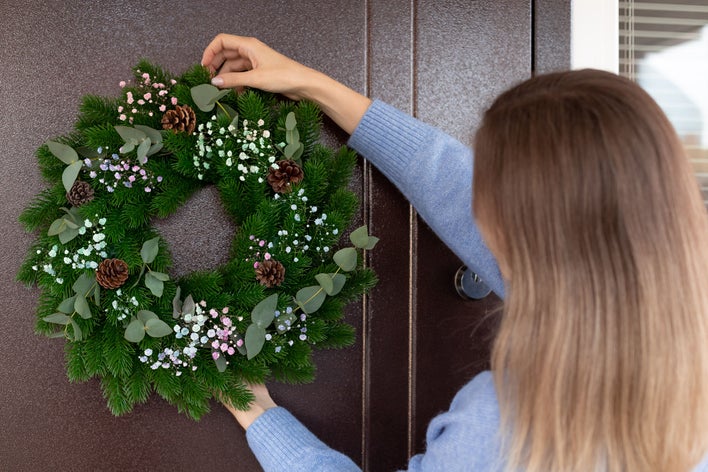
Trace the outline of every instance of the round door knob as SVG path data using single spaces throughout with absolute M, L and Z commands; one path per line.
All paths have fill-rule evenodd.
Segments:
M 478 300 L 487 296 L 492 290 L 483 282 L 479 276 L 470 269 L 463 265 L 457 271 L 455 275 L 455 288 L 458 294 L 465 299 Z

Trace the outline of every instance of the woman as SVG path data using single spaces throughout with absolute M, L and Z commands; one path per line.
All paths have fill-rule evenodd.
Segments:
M 608 73 L 589 70 L 553 74 L 528 80 L 501 95 L 486 113 L 475 141 L 474 178 L 470 150 L 451 138 L 382 103 L 372 101 L 324 75 L 288 59 L 254 39 L 219 34 L 205 51 L 202 62 L 217 74 L 212 82 L 219 87 L 254 87 L 317 102 L 336 123 L 352 135 L 349 144 L 380 169 L 406 195 L 426 221 L 457 254 L 505 298 L 504 315 L 493 350 L 492 371 L 478 375 L 457 394 L 449 411 L 432 420 L 427 435 L 427 451 L 410 459 L 409 470 L 648 471 L 708 470 L 708 290 L 708 219 L 694 178 L 672 126 L 651 98 L 632 82 Z M 359 470 L 351 460 L 325 446 L 283 408 L 276 407 L 264 386 L 254 386 L 255 401 L 248 412 L 229 409 L 247 432 L 248 441 L 265 470 Z M 445 178 L 444 191 L 429 192 L 437 183 Z M 472 179 L 474 199 L 467 192 Z

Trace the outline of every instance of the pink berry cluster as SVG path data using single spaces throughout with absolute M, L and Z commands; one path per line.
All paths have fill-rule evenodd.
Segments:
M 174 325 L 173 329 L 175 338 L 179 340 L 184 339 L 188 342 L 187 346 L 182 348 L 168 347 L 157 353 L 147 348 L 139 359 L 142 363 L 149 363 L 153 370 L 161 368 L 175 368 L 177 377 L 181 375 L 183 370 L 197 370 L 197 366 L 193 365 L 193 360 L 200 349 L 207 349 L 211 351 L 211 356 L 215 361 L 221 357 L 227 358 L 239 353 L 239 349 L 243 349 L 244 343 L 242 336 L 235 329 L 232 319 L 228 316 L 229 308 L 225 307 L 220 310 L 212 308 L 208 310 L 206 301 L 202 300 L 195 307 L 194 313 L 186 313 L 181 315 L 180 322 Z
M 127 188 L 131 188 L 135 185 L 142 186 L 145 192 L 151 192 L 156 183 L 162 182 L 163 176 L 155 176 L 153 172 L 147 169 L 127 158 L 123 158 L 119 155 L 114 153 L 109 156 L 103 153 L 104 149 L 98 147 L 99 159 L 97 160 L 85 159 L 84 164 L 89 170 L 89 177 L 93 179 L 97 179 L 99 183 L 103 184 L 108 192 L 114 192 L 119 185 Z
M 273 243 L 257 237 L 254 235 L 250 235 L 249 238 L 254 244 L 248 247 L 252 254 L 246 261 L 253 261 L 253 265 L 254 269 L 258 268 L 261 261 L 269 260 L 273 258 L 272 254 L 269 251 L 274 247 Z
M 154 82 L 149 73 L 138 70 L 137 73 L 140 74 L 138 81 L 135 85 L 136 92 L 130 90 L 126 92 L 126 105 L 121 105 L 117 108 L 119 120 L 132 124 L 134 120 L 134 115 L 141 114 L 146 114 L 151 117 L 155 115 L 155 109 L 164 114 L 168 105 L 176 106 L 178 102 L 177 98 L 173 96 L 169 96 L 170 87 L 176 83 L 175 79 L 171 79 L 169 84 L 158 82 Z M 127 85 L 126 81 L 120 81 L 119 85 L 122 89 Z

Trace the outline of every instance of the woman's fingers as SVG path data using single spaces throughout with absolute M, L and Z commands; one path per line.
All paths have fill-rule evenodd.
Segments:
M 266 89 L 262 86 L 259 86 L 258 79 L 258 74 L 256 70 L 248 70 L 248 71 L 220 73 L 212 79 L 212 84 L 221 88 L 233 88 L 252 87 Z
M 238 57 L 240 58 L 227 60 L 221 67 L 218 72 L 220 75 L 223 74 L 233 72 L 241 72 L 249 70 L 253 68 L 250 60 L 246 58 Z
M 202 57 L 201 64 L 211 68 L 215 71 L 219 69 L 225 60 L 241 57 L 249 57 L 248 49 L 258 41 L 252 38 L 223 34 L 218 34 L 206 48 Z

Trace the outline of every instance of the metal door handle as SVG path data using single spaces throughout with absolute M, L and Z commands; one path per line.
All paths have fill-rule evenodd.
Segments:
M 487 296 L 492 290 L 483 282 L 479 276 L 470 269 L 463 265 L 456 271 L 454 283 L 457 293 L 464 299 L 478 300 Z

